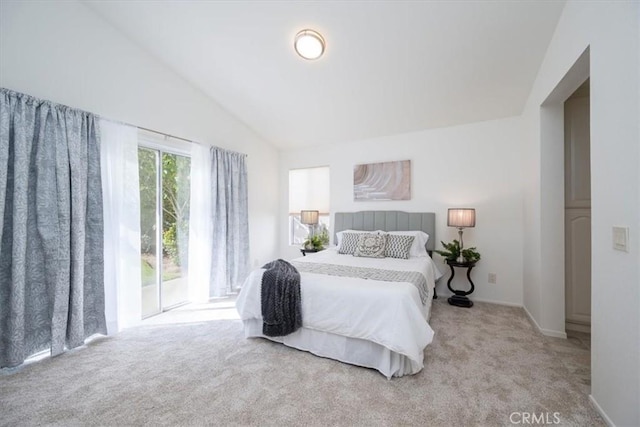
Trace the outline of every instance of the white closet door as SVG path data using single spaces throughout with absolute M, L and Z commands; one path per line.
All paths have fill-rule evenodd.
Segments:
M 565 310 L 568 329 L 581 329 L 580 326 L 590 326 L 591 312 L 591 229 L 590 152 L 589 97 L 581 97 L 568 99 L 565 105 L 565 290 Z

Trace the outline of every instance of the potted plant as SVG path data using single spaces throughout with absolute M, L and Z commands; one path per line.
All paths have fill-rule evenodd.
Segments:
M 477 251 L 475 247 L 467 248 L 461 250 L 459 241 L 454 239 L 452 243 L 447 243 L 440 241 L 445 250 L 433 250 L 437 253 L 442 256 L 448 261 L 454 262 L 458 260 L 461 254 L 463 259 L 465 263 L 475 263 L 481 259 L 481 255 Z
M 318 234 L 308 236 L 307 240 L 303 243 L 303 247 L 308 250 L 323 250 L 325 245 L 328 245 L 329 241 L 329 236 L 328 231 L 324 225 L 321 230 Z

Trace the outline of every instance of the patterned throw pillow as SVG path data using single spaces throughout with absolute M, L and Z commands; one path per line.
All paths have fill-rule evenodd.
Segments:
M 388 257 L 407 259 L 410 257 L 410 250 L 414 240 L 414 236 L 400 235 L 388 235 L 385 250 L 385 256 Z
M 346 254 L 353 255 L 356 249 L 358 242 L 359 236 L 363 233 L 343 233 L 341 243 L 338 252 L 340 254 Z
M 360 234 L 358 240 L 357 246 L 354 253 L 354 256 L 358 257 L 362 257 L 385 258 L 385 250 L 387 238 L 387 234 Z
M 410 250 L 410 257 L 427 257 L 429 256 L 426 250 L 426 245 L 429 239 L 429 235 L 422 231 L 415 230 L 411 231 L 392 231 L 387 233 L 390 235 L 405 235 L 414 236 L 414 240 Z

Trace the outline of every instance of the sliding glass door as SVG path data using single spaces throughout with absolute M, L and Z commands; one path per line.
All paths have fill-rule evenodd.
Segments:
M 139 157 L 141 224 L 142 304 L 142 318 L 150 316 L 184 303 L 188 300 L 188 240 L 189 230 L 190 160 L 188 156 L 165 151 L 161 148 L 139 147 Z

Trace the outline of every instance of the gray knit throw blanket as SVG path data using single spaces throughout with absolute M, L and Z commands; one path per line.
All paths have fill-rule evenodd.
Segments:
M 263 334 L 267 336 L 284 336 L 294 332 L 302 326 L 300 282 L 300 275 L 295 267 L 283 259 L 278 259 L 263 266 L 266 270 L 262 276 L 261 289 L 261 305 L 263 321 Z

